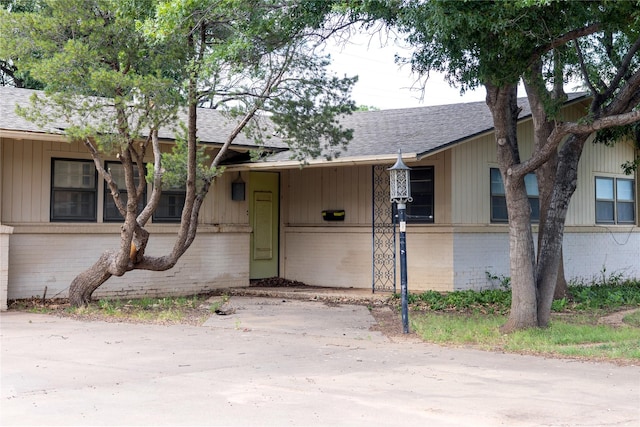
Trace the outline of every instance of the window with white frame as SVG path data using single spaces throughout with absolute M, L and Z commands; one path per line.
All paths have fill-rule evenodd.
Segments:
M 121 162 L 106 162 L 105 166 L 118 186 L 119 190 L 119 196 L 123 203 L 127 204 L 127 194 L 125 181 L 124 168 Z M 116 205 L 107 183 L 105 181 L 104 190 L 104 198 L 103 221 L 106 222 L 122 221 L 123 219 Z M 146 203 L 146 188 L 138 204 L 138 214 L 143 209 Z M 136 188 L 140 181 L 140 177 L 138 175 L 138 170 L 136 165 L 134 165 L 134 181 Z
M 52 159 L 52 166 L 51 170 L 52 176 L 51 182 L 50 221 L 83 222 L 97 222 L 97 172 L 93 161 L 89 160 L 57 159 Z
M 491 223 L 504 223 L 508 222 L 508 216 L 504 186 L 501 174 L 499 168 L 490 168 L 491 216 Z M 535 174 L 530 173 L 525 176 L 525 185 L 531 209 L 531 222 L 538 222 L 540 217 L 539 196 L 537 181 Z
M 617 224 L 635 224 L 635 198 L 634 183 L 633 179 L 610 177 L 595 177 L 596 223 Z

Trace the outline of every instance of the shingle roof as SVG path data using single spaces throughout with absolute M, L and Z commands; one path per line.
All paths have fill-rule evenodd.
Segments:
M 493 119 L 490 111 L 485 102 L 473 102 L 456 104 L 374 111 L 358 111 L 341 119 L 340 122 L 344 128 L 354 129 L 353 139 L 349 143 L 346 150 L 336 149 L 333 154 L 339 154 L 338 161 L 363 156 L 395 156 L 399 148 L 406 154 L 413 153 L 419 157 L 480 134 L 493 130 Z M 527 98 L 518 98 L 518 105 L 522 108 L 520 120 L 530 117 L 531 113 Z M 281 152 L 269 158 L 269 161 L 284 161 L 290 158 L 290 152 Z M 573 93 L 568 95 L 570 102 L 585 97 L 586 93 Z
M 39 91 L 9 87 L 0 87 L 0 130 L 21 131 L 27 132 L 61 134 L 68 124 L 61 122 L 49 124 L 45 127 L 41 127 L 19 116 L 15 112 L 16 105 L 28 106 L 30 97 L 34 93 L 43 93 Z M 198 112 L 198 136 L 201 142 L 212 144 L 223 144 L 233 129 L 235 124 L 226 118 L 223 114 L 216 110 L 200 108 Z M 255 142 L 241 133 L 232 144 L 237 147 L 256 147 Z M 174 139 L 174 135 L 169 128 L 162 128 L 159 133 L 159 137 L 171 140 Z M 276 138 L 267 145 L 273 148 L 286 148 L 286 144 L 284 144 Z M 186 122 L 186 115 L 182 114 L 180 118 Z
M 404 153 L 413 153 L 420 156 L 489 131 L 493 130 L 493 119 L 485 102 L 467 103 L 375 111 L 360 111 L 341 118 L 340 123 L 345 128 L 354 129 L 353 139 L 349 143 L 346 151 L 337 150 L 340 159 L 345 160 L 351 157 L 395 155 L 400 148 Z M 0 86 L 0 129 L 34 132 L 61 133 L 60 128 L 65 128 L 64 124 L 54 124 L 42 129 L 15 114 L 15 104 L 25 105 L 34 91 Z M 224 142 L 234 126 L 219 111 L 208 109 L 200 109 L 198 116 L 198 134 L 201 142 L 220 144 Z M 522 109 L 520 119 L 528 118 L 531 114 L 527 98 L 519 98 L 518 103 Z M 241 134 L 233 145 L 245 147 L 256 147 L 254 141 Z M 292 155 L 287 152 L 282 152 L 269 158 L 269 163 L 288 160 Z M 287 147 L 275 137 L 268 145 L 278 151 Z M 569 93 L 569 102 L 586 97 L 585 93 Z M 163 129 L 160 136 L 173 140 L 173 134 L 167 129 Z

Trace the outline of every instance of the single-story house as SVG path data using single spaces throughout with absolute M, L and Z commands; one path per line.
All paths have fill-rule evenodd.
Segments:
M 135 271 L 110 279 L 94 293 L 96 297 L 191 294 L 222 287 L 248 286 L 252 279 L 279 277 L 319 286 L 366 288 L 376 292 L 395 289 L 396 242 L 387 168 L 393 165 L 401 148 L 404 162 L 410 167 L 413 202 L 408 204 L 407 250 L 409 291 L 479 289 L 495 286 L 488 276 L 509 276 L 507 215 L 498 167 L 491 114 L 483 102 L 406 109 L 356 112 L 342 120 L 343 126 L 354 129 L 354 137 L 347 149 L 332 160 L 309 160 L 305 166 L 291 159 L 282 144 L 272 143 L 267 161 L 249 162 L 247 152 L 256 147 L 251 140 L 240 138 L 232 148 L 225 174 L 216 180 L 201 211 L 198 237 L 173 270 L 165 272 Z M 119 225 L 103 181 L 98 176 L 87 152 L 81 144 L 67 142 L 59 128 L 41 129 L 14 114 L 15 105 L 26 103 L 32 91 L 5 87 L 0 89 L 0 296 L 5 309 L 6 300 L 36 296 L 65 297 L 71 280 L 94 262 L 105 248 L 118 245 Z M 625 176 L 620 165 L 639 155 L 636 141 L 621 141 L 613 146 L 586 143 L 579 169 L 578 186 L 569 208 L 564 244 L 565 270 L 568 278 L 590 278 L 606 273 L 640 278 L 640 229 L 638 225 L 638 172 Z M 148 250 L 151 255 L 167 252 L 176 233 L 181 193 L 169 191 L 148 228 L 152 235 Z M 214 151 L 223 143 L 228 126 L 217 112 L 203 109 L 199 115 L 199 139 Z M 522 99 L 518 135 L 523 159 L 531 152 L 533 129 L 527 101 Z M 562 110 L 568 119 L 580 116 L 589 103 L 583 96 L 573 95 Z M 538 200 L 535 178 L 527 183 L 535 217 Z M 171 133 L 161 135 L 167 148 L 173 143 Z

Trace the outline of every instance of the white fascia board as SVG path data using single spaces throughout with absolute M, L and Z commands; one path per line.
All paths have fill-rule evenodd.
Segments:
M 260 162 L 226 166 L 227 171 L 248 171 L 272 170 L 295 169 L 313 167 L 349 166 L 364 165 L 372 165 L 384 163 L 389 163 L 391 166 L 397 159 L 397 154 L 388 154 L 386 155 L 365 156 L 351 157 L 341 157 L 333 160 L 319 159 L 308 160 L 305 164 L 294 160 L 267 162 Z M 402 153 L 402 160 L 408 163 L 417 161 L 418 157 L 416 153 Z

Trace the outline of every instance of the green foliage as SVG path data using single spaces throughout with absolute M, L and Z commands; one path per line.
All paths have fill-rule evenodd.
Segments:
M 552 308 L 553 312 L 595 310 L 610 310 L 629 306 L 633 307 L 640 306 L 640 280 L 626 279 L 619 274 L 612 274 L 606 275 L 606 270 L 602 276 L 586 282 L 574 283 L 569 286 L 570 297 L 553 301 Z M 414 310 L 427 309 L 433 311 L 488 313 L 505 313 L 509 311 L 511 303 L 511 291 L 507 288 L 501 289 L 488 289 L 479 291 L 467 290 L 444 293 L 430 290 L 419 294 L 408 294 L 408 302 Z M 508 283 L 508 277 L 502 277 L 500 281 Z M 399 299 L 400 294 L 394 294 L 395 300 Z
M 487 271 L 485 273 L 490 282 L 494 284 L 497 282 L 499 285 L 501 289 L 508 290 L 511 288 L 511 278 L 507 276 L 501 275 L 495 275 Z
M 379 108 L 374 106 L 366 105 L 358 105 L 356 109 L 356 111 L 378 111 L 381 109 Z
M 569 290 L 574 309 L 610 309 L 625 306 L 640 306 L 640 281 L 636 280 L 623 280 L 618 282 L 604 283 L 596 283 L 589 285 L 575 285 L 569 286 Z
M 185 136 L 178 136 L 170 152 L 161 154 L 164 171 L 162 177 L 163 188 L 185 188 L 187 179 L 188 160 L 188 146 Z M 203 182 L 209 182 L 216 176 L 221 175 L 224 171 L 224 167 L 217 168 L 207 166 L 212 162 L 204 146 L 199 146 L 196 155 L 196 177 L 198 181 L 196 184 L 196 192 L 201 190 Z M 147 174 L 146 178 L 149 183 L 153 182 L 154 170 L 154 165 L 148 162 L 147 167 Z M 186 129 L 182 125 L 182 130 L 186 135 Z
M 419 294 L 409 294 L 408 301 L 414 309 L 428 308 L 429 310 L 440 311 L 468 311 L 488 313 L 504 313 L 509 309 L 511 302 L 511 291 L 492 289 L 488 289 L 479 291 L 469 290 L 457 291 L 446 293 L 442 293 L 435 291 L 429 291 Z M 397 293 L 394 297 L 398 298 Z

